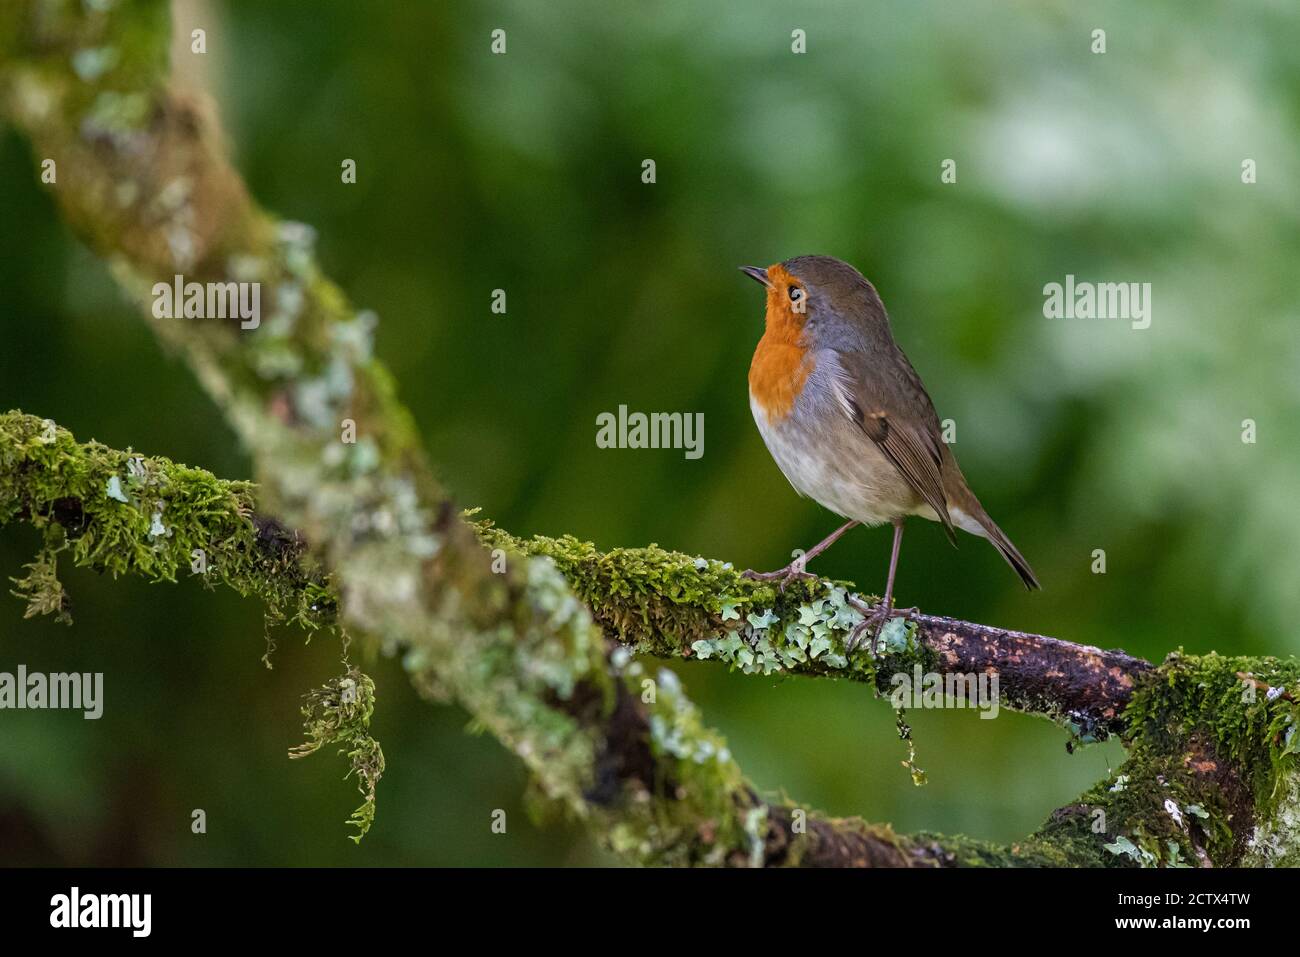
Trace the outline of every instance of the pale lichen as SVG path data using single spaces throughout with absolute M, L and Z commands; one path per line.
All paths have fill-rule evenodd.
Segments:
M 1279 778 L 1280 791 L 1274 812 L 1254 827 L 1247 844 L 1246 851 L 1241 862 L 1242 866 L 1293 867 L 1300 866 L 1300 768 L 1291 768 Z

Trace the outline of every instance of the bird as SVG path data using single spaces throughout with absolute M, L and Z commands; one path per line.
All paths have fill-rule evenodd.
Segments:
M 893 540 L 884 595 L 875 607 L 850 599 L 864 617 L 851 634 L 846 647 L 851 655 L 871 628 L 873 652 L 884 625 L 894 616 L 893 593 L 905 519 L 914 515 L 939 522 L 952 545 L 957 546 L 955 528 L 985 538 L 995 547 L 1030 591 L 1042 587 L 1026 559 L 987 513 L 970 488 L 948 444 L 943 441 L 939 418 L 922 380 L 892 336 L 888 314 L 874 286 L 852 265 L 827 255 L 797 256 L 767 267 L 742 266 L 740 270 L 766 288 L 765 329 L 756 347 L 748 375 L 750 405 L 758 430 L 778 467 L 799 495 L 809 498 L 848 521 L 782 569 L 772 572 L 745 571 L 746 578 L 778 581 L 782 590 L 792 580 L 817 577 L 807 572 L 806 564 L 855 526 L 893 525 Z

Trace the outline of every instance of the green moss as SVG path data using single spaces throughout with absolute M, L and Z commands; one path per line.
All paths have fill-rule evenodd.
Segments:
M 1179 651 L 1168 656 L 1153 680 L 1143 683 L 1126 712 L 1131 757 L 1128 764 L 1142 771 L 1149 805 L 1159 797 L 1155 784 L 1167 791 L 1182 791 L 1171 798 L 1182 808 L 1193 805 L 1209 813 L 1198 817 L 1192 827 L 1205 834 L 1210 858 L 1217 863 L 1237 863 L 1245 855 L 1294 856 L 1298 831 L 1294 804 L 1300 720 L 1300 662 L 1266 657 L 1192 656 Z M 1147 814 L 1140 838 L 1154 833 L 1173 840 L 1168 823 Z M 1158 840 L 1149 840 L 1146 848 L 1159 855 Z
M 119 575 L 137 575 L 154 582 L 173 582 L 182 576 L 199 578 L 207 588 L 222 584 L 265 603 L 268 623 L 292 622 L 310 630 L 333 624 L 337 610 L 337 595 L 328 577 L 314 568 L 297 538 L 274 523 L 254 521 L 252 483 L 227 481 L 161 457 L 144 457 L 91 442 L 80 445 L 67 430 L 33 416 L 14 411 L 0 416 L 0 526 L 22 517 L 42 533 L 43 546 L 23 577 L 14 579 L 14 593 L 28 603 L 25 615 L 53 614 L 70 624 L 70 600 L 56 572 L 59 555 L 76 566 Z M 363 835 L 374 818 L 374 784 L 382 771 L 382 751 L 361 734 L 351 734 L 349 755 L 368 798 L 352 819 Z M 374 689 L 365 676 L 356 676 L 362 691 L 342 730 L 353 731 L 355 722 L 368 723 Z
M 1132 739 L 1166 749 L 1196 732 L 1209 736 L 1218 755 L 1241 768 L 1261 809 L 1273 806 L 1281 790 L 1281 775 L 1294 768 L 1295 756 L 1300 740 L 1295 734 L 1300 711 L 1293 698 L 1300 693 L 1300 663 L 1265 657 L 1189 656 L 1179 651 L 1170 655 L 1159 670 L 1159 680 L 1147 683 L 1136 693 L 1126 713 Z
M 643 702 L 649 721 L 649 747 L 660 779 L 626 785 L 629 789 L 607 819 L 607 844 L 612 850 L 649 866 L 716 866 L 761 860 L 766 834 L 765 805 L 753 796 L 723 738 L 704 724 L 698 710 L 687 698 L 675 674 L 660 668 L 649 681 L 641 663 L 629 662 L 622 673 L 629 692 Z
M 908 848 L 924 850 L 933 856 L 933 864 L 952 867 L 975 868 L 1088 866 L 1087 862 L 1070 854 L 1067 849 L 1050 842 L 1029 841 L 1003 845 L 962 835 L 943 835 L 923 831 L 905 838 Z
M 1183 655 L 1181 651 L 1170 655 L 1157 671 L 1138 687 L 1125 713 L 1128 758 L 1115 775 L 1085 792 L 1074 804 L 1057 812 L 1031 840 L 1040 847 L 1055 846 L 1071 860 L 1106 866 L 1229 866 L 1252 862 L 1292 860 L 1297 846 L 1295 745 L 1296 705 L 1281 693 L 1300 688 L 1300 664 L 1268 658 Z
M 745 578 L 729 564 L 651 546 L 644 548 L 617 548 L 605 551 L 571 536 L 518 539 L 482 520 L 472 525 L 485 546 L 518 555 L 544 556 L 552 560 L 607 634 L 641 652 L 658 656 L 716 660 L 744 673 L 769 675 L 783 673 L 846 677 L 875 684 L 878 675 L 934 665 L 934 655 L 914 641 L 915 628 L 898 618 L 882 634 L 879 659 L 873 659 L 865 645 L 849 660 L 845 644 L 862 614 L 848 602 L 850 583 L 819 579 L 794 581 L 783 591 L 773 584 Z
M 374 822 L 377 785 L 385 769 L 385 761 L 381 746 L 368 732 L 375 705 L 375 687 L 372 678 L 351 667 L 348 672 L 305 695 L 302 707 L 306 741 L 288 752 L 291 759 L 307 757 L 328 745 L 341 745 L 339 753 L 347 756 L 350 764 L 349 777 L 356 774 L 364 802 L 350 816 L 347 823 L 359 830 L 351 839 L 359 843 Z
M 1148 866 L 1195 862 L 1198 858 L 1197 845 L 1213 859 L 1226 860 L 1232 855 L 1232 832 L 1221 824 L 1231 812 L 1210 788 L 1201 788 L 1177 766 L 1180 759 L 1136 748 L 1115 777 L 1095 785 L 1068 807 L 1059 811 L 1032 838 L 1039 848 L 1053 847 L 1078 866 Z
M 24 566 L 28 574 L 20 578 L 10 579 L 16 584 L 12 594 L 26 601 L 25 618 L 54 613 L 58 621 L 70 625 L 72 621 L 70 613 L 70 600 L 57 575 L 56 550 L 48 547 L 40 552 L 34 561 Z
M 55 570 L 56 556 L 65 556 L 75 566 L 118 575 L 138 575 L 156 583 L 197 576 L 207 587 L 223 584 L 266 603 L 271 620 L 291 622 L 312 629 L 332 623 L 337 608 L 334 591 L 327 577 L 308 562 L 301 543 L 272 523 L 257 524 L 253 517 L 253 484 L 226 480 L 162 457 L 144 457 L 91 442 L 79 445 L 69 432 L 37 417 L 11 412 L 0 416 L 0 525 L 21 515 L 43 534 L 43 548 L 26 576 L 18 581 L 18 593 L 28 601 L 28 613 L 68 614 L 68 602 Z

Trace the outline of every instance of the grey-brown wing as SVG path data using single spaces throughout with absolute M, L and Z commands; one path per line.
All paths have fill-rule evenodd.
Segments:
M 845 414 L 889 460 L 913 489 L 937 515 L 950 541 L 956 543 L 955 531 L 948 510 L 942 479 L 942 451 L 937 430 L 937 418 L 916 374 L 900 355 L 906 369 L 895 369 L 899 376 L 888 383 L 873 381 L 861 367 L 861 361 L 843 353 L 834 352 L 831 380 L 840 405 Z

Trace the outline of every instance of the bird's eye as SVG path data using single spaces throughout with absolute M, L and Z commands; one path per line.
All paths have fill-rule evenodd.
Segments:
M 789 297 L 792 302 L 798 302 L 804 295 L 803 291 L 799 286 L 791 285 L 788 289 L 788 293 Z

